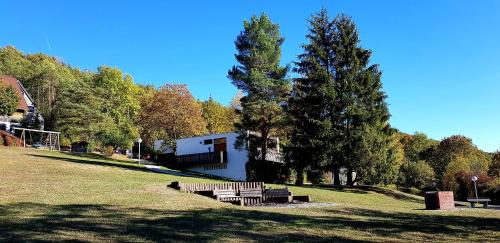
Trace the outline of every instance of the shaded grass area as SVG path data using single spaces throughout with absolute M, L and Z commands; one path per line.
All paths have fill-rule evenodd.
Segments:
M 350 208 L 341 210 L 327 209 L 330 215 L 315 217 L 304 215 L 292 215 L 283 213 L 252 210 L 240 210 L 232 208 L 218 209 L 198 209 L 189 211 L 177 210 L 162 210 L 138 208 L 121 208 L 110 205 L 87 205 L 81 204 L 59 205 L 51 205 L 31 203 L 0 205 L 0 215 L 17 215 L 22 211 L 29 212 L 33 211 L 42 213 L 23 218 L 11 218 L 0 216 L 0 240 L 13 241 L 39 240 L 41 239 L 58 240 L 61 232 L 74 232 L 85 238 L 98 240 L 110 238 L 114 240 L 149 241 L 175 240 L 190 241 L 198 241 L 232 239 L 250 239 L 260 241 L 293 241 L 306 240 L 310 241 L 355 240 L 347 237 L 335 236 L 324 237 L 291 230 L 287 231 L 273 231 L 272 227 L 265 227 L 265 225 L 283 225 L 294 226 L 299 225 L 304 228 L 314 228 L 325 231 L 348 227 L 355 231 L 368 231 L 378 237 L 404 240 L 400 234 L 409 231 L 419 234 L 439 235 L 444 234 L 464 239 L 486 230 L 499 230 L 500 220 L 492 218 L 486 219 L 475 217 L 466 217 L 434 215 L 420 218 L 417 214 L 385 212 L 377 210 Z M 369 220 L 350 218 L 351 214 L 369 218 Z
M 317 202 L 332 202 L 338 205 L 332 207 L 289 209 L 242 207 L 217 202 L 209 198 L 194 194 L 185 194 L 166 186 L 172 181 L 195 182 L 214 182 L 210 179 L 151 173 L 141 165 L 97 157 L 76 156 L 64 153 L 26 149 L 8 149 L 0 147 L 0 241 L 193 241 L 197 242 L 216 241 L 423 241 L 494 241 L 500 238 L 500 210 L 470 209 L 465 208 L 447 211 L 426 211 L 421 197 L 377 187 L 356 187 L 352 188 L 301 186 L 289 186 L 290 190 L 299 195 L 309 194 Z M 269 185 L 273 187 L 281 187 L 284 185 Z
M 56 160 L 60 160 L 66 162 L 82 164 L 104 166 L 111 167 L 115 167 L 123 169 L 139 171 L 148 172 L 150 171 L 148 169 L 136 163 L 129 162 L 117 161 L 105 158 L 98 155 L 75 155 L 65 154 L 66 156 L 43 155 L 39 154 L 30 153 L 26 155 L 36 157 L 49 159 Z

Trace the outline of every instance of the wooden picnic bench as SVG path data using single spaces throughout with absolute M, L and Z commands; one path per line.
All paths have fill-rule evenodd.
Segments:
M 475 203 L 479 203 L 483 204 L 484 209 L 485 208 L 488 208 L 489 202 L 491 202 L 491 199 L 487 198 L 467 198 L 467 201 L 471 203 L 471 207 L 473 208 L 475 207 Z
M 249 205 L 262 203 L 263 192 L 263 188 L 259 187 L 255 188 L 240 188 L 240 192 L 239 195 L 242 199 L 242 204 L 245 205 Z
M 217 201 L 226 202 L 233 202 L 241 204 L 242 202 L 241 197 L 239 197 L 234 189 L 220 189 L 216 188 L 212 191 L 212 195 Z
M 288 189 L 288 187 L 286 187 L 282 189 L 266 189 L 264 192 L 264 199 L 265 201 L 281 203 L 289 203 L 293 200 L 293 196 L 291 192 Z

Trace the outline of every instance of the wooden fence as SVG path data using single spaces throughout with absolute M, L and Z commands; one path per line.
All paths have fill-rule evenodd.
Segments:
M 199 192 L 203 192 L 212 191 L 216 189 L 223 190 L 234 190 L 238 195 L 241 188 L 247 188 L 256 189 L 260 188 L 265 191 L 265 182 L 234 182 L 212 183 L 191 183 L 173 182 L 173 186 L 178 188 L 181 191 L 190 193 Z

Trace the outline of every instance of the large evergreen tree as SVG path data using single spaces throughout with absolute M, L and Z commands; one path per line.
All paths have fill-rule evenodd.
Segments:
M 309 43 L 302 46 L 304 53 L 300 55 L 294 71 L 300 74 L 300 77 L 294 80 L 293 90 L 289 103 L 288 111 L 290 112 L 292 125 L 290 153 L 292 165 L 297 172 L 297 184 L 303 184 L 303 171 L 304 169 L 313 167 L 317 169 L 326 165 L 327 161 L 331 161 L 329 151 L 332 151 L 334 144 L 330 143 L 331 124 L 330 120 L 332 105 L 336 95 L 333 77 L 334 72 L 333 67 L 334 50 L 333 41 L 333 26 L 328 17 L 327 10 L 323 9 L 317 14 L 312 16 L 309 22 L 309 33 L 306 37 Z M 335 176 L 336 183 L 339 183 L 338 176 Z M 338 166 L 335 166 L 334 171 L 338 171 Z
M 280 66 L 281 48 L 284 39 L 280 34 L 278 25 L 271 22 L 267 15 L 264 14 L 260 16 L 253 16 L 250 21 L 244 21 L 244 29 L 237 38 L 235 44 L 238 52 L 235 56 L 239 64 L 232 67 L 227 76 L 232 80 L 234 85 L 244 93 L 241 102 L 242 109 L 240 123 L 237 124 L 237 128 L 243 133 L 247 130 L 258 132 L 260 138 L 256 140 L 256 147 L 259 147 L 261 152 L 261 159 L 265 160 L 268 144 L 268 139 L 278 127 L 282 125 L 285 116 L 283 105 L 286 101 L 290 90 L 289 83 L 286 79 L 288 68 Z
M 360 41 L 358 31 L 352 19 L 345 15 L 338 15 L 333 22 L 335 30 L 333 46 L 335 54 L 333 65 L 336 95 L 331 117 L 333 128 L 332 143 L 337 143 L 334 159 L 339 160 L 347 169 L 347 183 L 351 184 L 357 179 L 361 179 L 365 176 L 369 178 L 369 183 L 375 183 L 380 182 L 381 177 L 387 177 L 380 172 L 396 174 L 396 170 L 392 166 L 394 162 L 390 155 L 394 152 L 392 131 L 389 126 L 388 121 L 390 115 L 385 101 L 386 95 L 382 90 L 381 73 L 377 65 L 370 65 L 371 51 L 360 47 Z M 356 179 L 351 176 L 354 170 L 358 174 Z
M 382 90 L 381 75 L 377 65 L 369 65 L 371 51 L 361 48 L 357 29 L 353 21 L 348 16 L 340 15 L 330 22 L 326 9 L 322 10 L 310 19 L 310 33 L 306 36 L 310 43 L 303 45 L 304 53 L 300 55 L 296 70 L 302 77 L 295 79 L 293 94 L 289 104 L 294 123 L 294 130 L 292 134 L 292 157 L 297 166 L 302 167 L 309 165 L 322 169 L 332 169 L 334 176 L 334 183 L 339 184 L 339 167 L 345 167 L 348 171 L 347 176 L 348 184 L 353 184 L 355 180 L 363 180 L 367 183 L 386 183 L 394 180 L 397 173 L 397 160 L 401 160 L 401 152 L 397 145 L 397 140 L 388 124 L 389 114 L 385 101 L 386 95 Z M 356 172 L 357 178 L 352 178 L 352 172 Z M 299 162 L 300 158 L 307 161 Z

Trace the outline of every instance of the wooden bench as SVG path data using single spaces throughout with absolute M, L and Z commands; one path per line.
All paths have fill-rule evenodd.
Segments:
M 217 201 L 226 202 L 233 202 L 241 204 L 243 202 L 240 197 L 236 195 L 236 191 L 233 189 L 217 189 L 217 188 L 212 191 L 212 195 Z
M 260 187 L 256 187 L 258 188 L 240 188 L 240 192 L 239 195 L 242 199 L 242 204 L 247 205 L 257 204 L 262 203 L 263 191 L 264 190 Z
M 475 207 L 475 203 L 479 203 L 483 204 L 484 209 L 485 208 L 488 208 L 489 202 L 491 202 L 491 199 L 487 198 L 467 198 L 467 201 L 471 203 L 471 207 L 473 208 Z
M 293 197 L 292 193 L 289 191 L 287 187 L 286 187 L 282 189 L 268 189 L 264 191 L 264 200 L 267 202 L 289 203 L 292 201 Z

